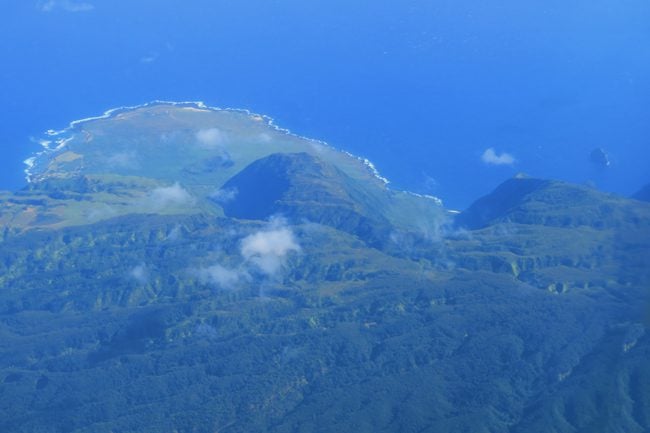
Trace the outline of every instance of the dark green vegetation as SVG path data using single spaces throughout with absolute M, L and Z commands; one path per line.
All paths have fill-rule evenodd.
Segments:
M 650 204 L 575 185 L 521 177 L 509 180 L 454 219 L 434 199 L 390 191 L 357 159 L 268 128 L 256 131 L 262 141 L 245 151 L 233 137 L 246 136 L 259 120 L 200 120 L 209 113 L 162 105 L 125 113 L 134 123 L 115 118 L 81 124 L 74 133 L 86 141 L 91 130 L 108 142 L 151 137 L 117 159 L 108 147 L 77 143 L 48 156 L 49 171 L 20 192 L 0 196 L 0 432 L 518 432 L 644 432 L 650 430 Z M 167 158 L 158 153 L 148 157 L 154 133 L 164 127 L 184 151 Z M 196 137 L 202 146 L 191 148 L 195 132 L 208 127 L 220 128 Z

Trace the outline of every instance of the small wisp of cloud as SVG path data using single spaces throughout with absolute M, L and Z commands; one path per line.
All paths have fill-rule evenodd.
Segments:
M 495 148 L 488 148 L 482 153 L 481 160 L 485 163 L 489 165 L 513 165 L 516 161 L 512 154 L 504 152 L 498 155 L 494 149 Z
M 258 140 L 262 143 L 268 143 L 272 141 L 272 137 L 270 134 L 266 133 L 260 133 L 257 137 Z
M 198 143 L 202 148 L 207 149 L 220 149 L 225 141 L 225 133 L 217 128 L 208 128 L 196 131 L 195 137 Z
M 117 212 L 114 208 L 104 203 L 97 203 L 92 206 L 85 215 L 87 222 L 93 222 L 115 216 Z
M 242 241 L 240 247 L 240 252 L 243 258 L 248 262 L 253 264 L 263 273 L 270 276 L 275 274 L 284 267 L 287 258 L 289 254 L 301 251 L 301 247 L 297 242 L 293 231 L 288 227 L 283 219 L 276 218 L 271 220 L 268 227 L 245 237 Z
M 37 9 L 42 12 L 52 12 L 56 10 L 61 10 L 67 12 L 71 12 L 75 13 L 80 12 L 88 12 L 94 10 L 95 6 L 91 3 L 85 2 L 80 2 L 69 0 L 48 0 L 37 3 Z
M 147 284 L 149 280 L 149 271 L 145 264 L 140 264 L 131 269 L 129 276 L 140 284 Z
M 211 199 L 220 204 L 224 204 L 230 202 L 236 198 L 239 192 L 237 188 L 233 187 L 234 188 L 228 188 L 220 189 L 211 194 L 210 197 Z
M 177 224 L 168 232 L 165 240 L 171 242 L 175 242 L 182 238 L 183 235 L 181 226 Z
M 231 290 L 235 289 L 243 282 L 250 280 L 250 276 L 246 270 L 242 268 L 228 268 L 218 264 L 206 268 L 202 268 L 196 271 L 196 275 L 202 283 L 216 286 L 218 288 L 226 290 Z
M 158 59 L 159 55 L 157 52 L 152 52 L 140 58 L 140 63 L 145 64 L 149 64 L 154 62 Z
M 256 281 L 262 293 L 265 284 L 277 277 L 286 266 L 290 254 L 300 252 L 301 248 L 293 232 L 284 219 L 280 218 L 272 218 L 266 227 L 244 237 L 239 244 L 239 256 L 234 265 L 224 265 L 223 262 L 192 269 L 188 271 L 202 283 L 223 290 L 234 290 Z
M 163 209 L 168 207 L 187 206 L 191 206 L 196 202 L 193 196 L 177 182 L 171 186 L 154 188 L 151 192 L 149 198 L 153 205 L 157 209 Z
M 136 169 L 140 167 L 139 159 L 137 153 L 133 151 L 127 152 L 120 152 L 112 155 L 108 157 L 107 162 L 109 166 L 117 168 Z

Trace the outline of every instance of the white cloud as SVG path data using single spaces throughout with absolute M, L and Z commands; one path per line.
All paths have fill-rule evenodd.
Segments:
M 208 323 L 201 323 L 196 326 L 194 333 L 197 337 L 210 338 L 215 338 L 219 336 L 218 332 L 213 326 Z
M 181 226 L 177 224 L 168 233 L 165 240 L 169 241 L 174 242 L 178 240 L 182 237 Z
M 131 270 L 129 274 L 131 278 L 135 279 L 138 283 L 143 284 L 148 283 L 149 279 L 149 272 L 147 268 L 144 264 L 142 264 L 135 267 Z
M 422 174 L 422 188 L 425 192 L 430 193 L 432 193 L 439 189 L 440 185 L 438 181 L 427 173 L 423 171 Z
M 201 146 L 207 149 L 215 149 L 220 147 L 224 143 L 225 139 L 225 134 L 220 129 L 216 128 L 210 128 L 197 131 L 195 135 L 196 139 Z
M 107 162 L 108 165 L 114 167 L 133 169 L 137 168 L 140 166 L 136 152 L 131 151 L 129 152 L 120 152 L 112 155 L 108 157 Z
M 152 52 L 147 55 L 140 58 L 140 62 L 144 64 L 156 62 L 155 61 L 158 59 L 159 55 L 158 53 L 154 52 Z
M 240 252 L 244 259 L 255 265 L 264 273 L 268 275 L 274 274 L 284 266 L 287 255 L 292 252 L 300 252 L 300 248 L 291 229 L 285 226 L 285 222 L 279 219 L 271 220 L 269 229 L 259 231 L 244 238 L 241 243 Z
M 511 154 L 503 152 L 500 155 L 495 152 L 494 148 L 489 148 L 482 154 L 481 158 L 484 163 L 491 165 L 511 165 L 515 163 L 515 158 Z
M 170 206 L 177 206 L 190 205 L 194 204 L 194 199 L 187 190 L 180 186 L 181 185 L 177 182 L 170 187 L 158 187 L 151 191 L 150 198 L 156 208 L 164 208 Z
M 95 222 L 95 221 L 116 216 L 117 212 L 114 208 L 104 203 L 98 203 L 93 205 L 86 214 L 86 218 L 88 221 Z
M 238 193 L 238 188 L 226 188 L 224 189 L 220 189 L 211 194 L 210 197 L 211 198 L 218 203 L 222 204 L 227 203 L 235 199 Z
M 37 7 L 40 11 L 45 12 L 51 12 L 57 10 L 62 10 L 68 12 L 86 12 L 94 10 L 94 5 L 90 3 L 86 2 L 80 2 L 69 0 L 48 0 L 38 3 Z
M 260 133 L 258 136 L 258 140 L 263 143 L 268 143 L 272 141 L 272 138 L 270 134 L 266 133 Z
M 272 278 L 284 268 L 289 254 L 299 252 L 301 249 L 293 233 L 284 220 L 276 217 L 270 221 L 267 227 L 243 238 L 239 246 L 240 259 L 238 264 L 233 267 L 227 267 L 219 263 L 206 267 L 190 269 L 189 272 L 202 283 L 211 285 L 226 290 L 234 290 L 252 282 L 256 273 Z M 261 291 L 264 283 L 262 279 Z
M 247 280 L 250 278 L 247 272 L 241 269 L 230 269 L 218 264 L 205 268 L 199 269 L 197 273 L 198 277 L 201 282 L 215 285 L 222 289 L 231 290 L 237 287 L 240 282 Z

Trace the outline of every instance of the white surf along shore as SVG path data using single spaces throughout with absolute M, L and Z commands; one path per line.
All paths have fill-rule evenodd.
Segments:
M 117 107 L 105 111 L 102 115 L 84 118 L 70 122 L 69 126 L 60 130 L 49 129 L 45 133 L 46 137 L 36 141 L 42 146 L 43 150 L 24 160 L 26 167 L 24 171 L 28 183 L 33 182 L 37 160 L 42 156 L 62 151 L 73 138 L 74 131 L 85 123 L 112 118 L 120 114 L 157 105 L 168 105 L 191 108 L 204 111 L 228 111 L 241 113 L 263 119 L 267 126 L 279 132 L 342 152 L 349 156 L 362 162 L 374 177 L 386 185 L 390 183 L 388 179 L 380 174 L 376 167 L 369 159 L 355 155 L 349 152 L 335 148 L 324 141 L 307 137 L 292 133 L 289 129 L 283 128 L 275 124 L 274 119 L 269 116 L 255 113 L 248 109 L 232 108 L 224 108 L 209 106 L 201 101 L 185 101 L 181 102 L 156 100 L 141 105 Z M 433 200 L 442 206 L 442 201 L 437 197 L 408 192 L 414 195 Z

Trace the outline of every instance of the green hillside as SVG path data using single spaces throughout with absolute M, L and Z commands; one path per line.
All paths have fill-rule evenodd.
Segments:
M 265 118 L 248 113 L 186 105 L 156 104 L 77 124 L 59 135 L 69 142 L 36 158 L 27 188 L 0 196 L 0 431 L 7 432 L 434 432 L 522 433 L 539 432 L 647 432 L 650 427 L 650 204 L 563 182 L 519 177 L 509 180 L 456 217 L 435 199 L 390 189 L 362 159 L 272 127 Z

